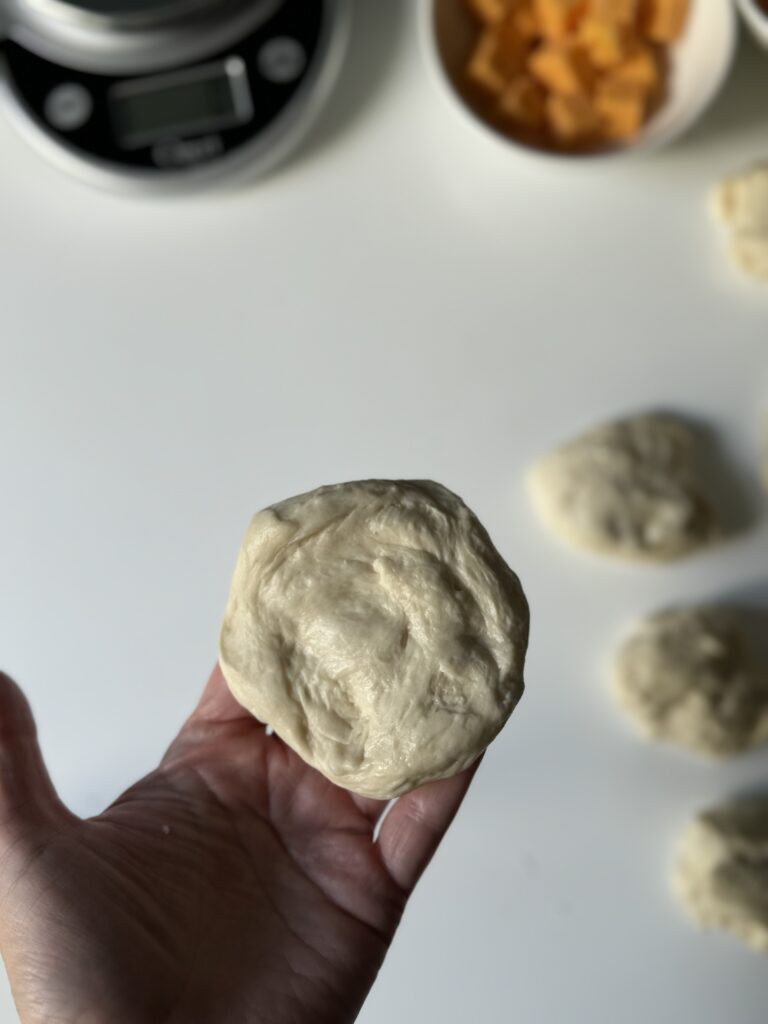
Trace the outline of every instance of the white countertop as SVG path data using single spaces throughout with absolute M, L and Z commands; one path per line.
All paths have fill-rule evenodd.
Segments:
M 407 3 L 360 0 L 355 49 L 340 91 L 309 146 L 280 173 L 249 191 L 159 202 L 101 195 L 59 175 L 0 121 L 0 661 L 32 696 L 52 774 L 63 796 L 79 813 L 94 813 L 155 762 L 196 697 L 215 656 L 216 633 L 238 545 L 251 513 L 267 503 L 326 482 L 370 476 L 434 477 L 458 491 L 473 506 L 526 586 L 534 612 L 527 695 L 483 767 L 467 804 L 416 896 L 361 1020 L 364 1024 L 508 1024 L 764 1024 L 768 1002 L 767 963 L 723 938 L 697 936 L 668 896 L 665 874 L 676 831 L 699 806 L 766 777 L 766 752 L 715 767 L 637 742 L 606 696 L 606 663 L 616 639 L 636 615 L 666 603 L 748 593 L 768 604 L 768 509 L 757 499 L 754 527 L 721 547 L 667 568 L 629 568 L 566 552 L 541 531 L 529 509 L 521 479 L 532 457 L 577 430 L 612 415 L 659 406 L 693 415 L 715 429 L 736 472 L 754 489 L 759 410 L 768 403 L 768 291 L 731 271 L 705 206 L 708 187 L 716 177 L 768 152 L 768 60 L 748 45 L 716 109 L 682 144 L 655 156 L 577 168 L 514 159 L 465 125 L 436 90 L 421 60 Z M 0 1021 L 16 1019 L 4 992 Z

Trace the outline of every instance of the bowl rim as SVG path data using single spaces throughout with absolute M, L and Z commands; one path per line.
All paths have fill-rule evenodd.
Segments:
M 722 90 L 733 68 L 739 36 L 739 20 L 736 5 L 730 0 L 721 0 L 726 15 L 727 32 L 722 35 L 722 60 L 718 72 L 705 87 L 690 116 L 680 125 L 674 126 L 657 136 L 648 138 L 642 134 L 630 143 L 606 149 L 576 153 L 538 148 L 503 133 L 473 110 L 457 90 L 447 70 L 436 35 L 434 12 L 437 4 L 446 0 L 420 0 L 419 20 L 422 43 L 426 48 L 433 76 L 437 78 L 442 91 L 448 95 L 454 108 L 485 137 L 495 141 L 498 146 L 533 160 L 590 167 L 608 159 L 624 159 L 634 155 L 649 154 L 670 145 L 689 132 L 704 115 Z M 757 0 L 736 0 L 758 9 Z M 466 0 L 449 0 L 460 4 Z M 765 26 L 768 30 L 768 14 Z
M 768 45 L 768 8 L 764 7 L 758 0 L 736 0 L 736 4 L 744 22 L 758 43 L 764 47 Z
M 768 27 L 768 7 L 763 6 L 760 0 L 737 0 L 740 6 L 747 9 L 756 15 L 762 20 L 766 22 L 766 26 Z

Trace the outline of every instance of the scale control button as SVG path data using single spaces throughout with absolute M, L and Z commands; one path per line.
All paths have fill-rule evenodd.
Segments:
M 266 80 L 279 84 L 287 84 L 295 81 L 302 75 L 307 63 L 307 55 L 303 46 L 295 39 L 288 37 L 276 37 L 264 44 L 258 55 L 257 62 L 259 71 Z
M 84 126 L 90 118 L 93 111 L 93 99 L 89 91 L 81 85 L 76 83 L 65 83 L 55 87 L 46 97 L 44 105 L 44 114 L 47 121 L 56 129 L 67 132 L 75 131 Z

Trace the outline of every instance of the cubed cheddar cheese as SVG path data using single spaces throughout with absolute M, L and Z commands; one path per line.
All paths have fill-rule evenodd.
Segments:
M 553 137 L 561 144 L 568 146 L 583 145 L 593 142 L 598 136 L 600 125 L 597 115 L 589 99 L 580 95 L 565 95 L 553 93 L 547 97 L 547 121 Z
M 468 0 L 468 4 L 471 11 L 482 21 L 492 25 L 501 21 L 506 17 L 509 12 L 511 7 L 517 0 Z
M 633 35 L 625 25 L 589 15 L 583 20 L 578 30 L 578 40 L 593 66 L 600 70 L 611 68 L 620 63 L 630 51 Z
M 492 59 L 496 68 L 506 81 L 520 73 L 525 69 L 530 50 L 530 41 L 523 36 L 519 30 L 516 19 L 510 16 L 500 24 L 495 34 L 496 42 L 496 49 Z
M 509 17 L 521 37 L 532 43 L 536 40 L 539 35 L 539 25 L 533 7 L 533 0 L 523 0 L 510 12 Z
M 540 31 L 545 38 L 554 39 L 561 38 L 572 32 L 577 26 L 580 19 L 586 10 L 588 0 L 535 0 L 533 5 L 536 18 Z
M 499 109 L 504 116 L 519 125 L 529 128 L 537 128 L 542 126 L 546 119 L 546 94 L 537 81 L 528 75 L 520 75 L 513 79 L 506 87 L 500 98 Z
M 689 7 L 689 0 L 643 0 L 640 18 L 641 28 L 645 36 L 653 42 L 668 44 L 678 40 L 682 34 L 686 23 Z
M 535 78 L 554 93 L 565 95 L 586 95 L 594 83 L 594 70 L 583 50 L 576 46 L 569 44 L 548 43 L 538 48 L 532 55 L 529 61 L 529 69 Z
M 642 87 L 632 83 L 607 81 L 602 83 L 596 91 L 594 100 L 595 108 L 601 122 L 602 134 L 609 139 L 617 141 L 629 139 L 638 134 L 645 121 L 647 106 L 647 95 Z
M 667 48 L 682 35 L 692 0 L 466 0 L 467 6 L 477 18 L 479 38 L 466 68 L 467 81 L 487 94 L 485 99 L 477 98 L 487 112 L 490 98 L 496 123 L 506 123 L 510 135 L 517 133 L 525 140 L 566 149 L 587 149 L 634 138 L 663 100 L 667 73 Z
M 662 86 L 662 71 L 660 55 L 653 47 L 646 45 L 640 45 L 634 49 L 626 59 L 610 71 L 609 81 L 615 84 L 620 83 L 629 84 L 642 88 L 648 96 L 658 94 Z
M 473 84 L 489 92 L 499 94 L 503 91 L 506 81 L 496 66 L 494 59 L 497 48 L 496 34 L 489 30 L 481 36 L 474 49 L 466 68 L 466 74 L 469 81 Z
M 591 0 L 589 11 L 590 15 L 602 21 L 624 26 L 632 30 L 636 29 L 638 22 L 641 0 Z
M 493 93 L 500 93 L 511 78 L 525 70 L 530 47 L 528 41 L 523 38 L 510 20 L 505 20 L 497 28 L 485 30 L 470 59 L 467 69 L 467 75 L 472 82 Z

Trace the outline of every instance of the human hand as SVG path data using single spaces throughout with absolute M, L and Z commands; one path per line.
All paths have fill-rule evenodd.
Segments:
M 0 673 L 0 947 L 23 1024 L 345 1024 L 355 1019 L 383 961 L 410 893 L 445 833 L 468 788 L 474 768 L 455 778 L 427 785 L 399 799 L 385 819 L 376 843 L 372 834 L 386 803 L 352 795 L 319 775 L 235 702 L 216 668 L 198 705 L 156 769 L 95 818 L 81 820 L 68 811 L 56 796 L 43 764 L 29 707 L 18 686 Z

